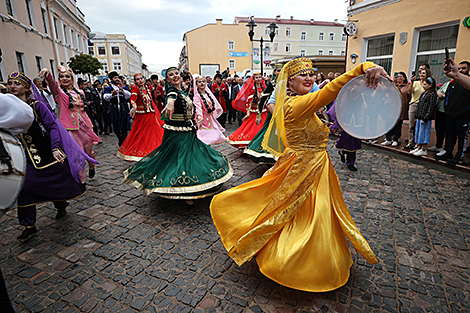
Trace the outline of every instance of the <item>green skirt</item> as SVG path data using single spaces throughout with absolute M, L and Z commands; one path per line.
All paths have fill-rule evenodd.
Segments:
M 263 126 L 253 139 L 250 142 L 246 148 L 245 147 L 244 153 L 247 154 L 251 161 L 261 164 L 273 164 L 277 162 L 277 158 L 275 157 L 267 151 L 263 149 L 262 144 L 263 138 L 269 126 L 270 121 L 272 117 L 272 115 L 269 111 L 267 117 Z
M 177 199 L 197 199 L 215 194 L 221 187 L 224 182 L 231 178 L 233 171 L 226 157 L 198 139 L 195 132 L 181 132 L 165 129 L 162 142 L 160 146 L 124 172 L 125 180 L 123 182 L 142 190 L 147 194 L 153 192 L 164 198 Z

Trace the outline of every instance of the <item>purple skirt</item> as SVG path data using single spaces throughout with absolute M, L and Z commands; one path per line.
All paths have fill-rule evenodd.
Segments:
M 56 201 L 73 199 L 84 194 L 85 192 L 85 187 L 83 184 L 76 182 L 73 178 L 68 165 L 67 160 L 63 163 L 57 163 L 42 169 L 36 169 L 31 162 L 31 161 L 27 156 L 27 164 L 24 184 L 19 194 L 17 203 L 20 207 L 33 205 L 48 201 Z
M 361 149 L 362 147 L 362 142 L 361 140 L 351 136 L 344 131 L 342 131 L 341 134 L 340 138 L 337 140 L 336 144 L 336 148 L 350 152 L 353 152 Z

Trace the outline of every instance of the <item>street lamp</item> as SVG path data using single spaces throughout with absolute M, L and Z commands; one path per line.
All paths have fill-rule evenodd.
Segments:
M 256 41 L 260 42 L 261 65 L 261 75 L 263 75 L 263 63 L 264 49 L 264 45 L 263 47 L 264 39 L 262 35 L 260 39 L 253 39 L 254 33 L 254 28 L 258 25 L 254 22 L 253 18 L 250 18 L 250 20 L 247 24 L 248 29 L 249 29 L 248 33 L 251 42 Z M 279 27 L 273 22 L 271 22 L 268 27 L 270 32 L 269 36 L 270 38 L 270 42 L 273 42 L 275 35 L 276 29 Z

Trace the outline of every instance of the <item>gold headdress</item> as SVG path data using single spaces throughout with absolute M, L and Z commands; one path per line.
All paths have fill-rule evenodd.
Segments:
M 306 58 L 297 58 L 287 63 L 282 69 L 277 79 L 275 99 L 275 110 L 267 131 L 263 139 L 262 146 L 265 149 L 275 156 L 279 157 L 283 153 L 286 146 L 286 133 L 284 121 L 284 104 L 286 100 L 288 80 L 294 78 L 299 75 L 309 73 L 314 73 L 312 60 Z
M 15 81 L 19 83 L 24 86 L 27 90 L 29 90 L 31 86 L 31 81 L 24 73 L 20 72 L 12 72 L 8 77 L 8 81 Z

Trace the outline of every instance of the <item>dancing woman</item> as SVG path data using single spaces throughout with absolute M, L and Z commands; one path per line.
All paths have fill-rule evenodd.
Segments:
M 197 137 L 206 144 L 219 144 L 225 142 L 226 138 L 223 133 L 225 130 L 219 123 L 217 118 L 223 114 L 223 109 L 213 94 L 207 86 L 206 78 L 197 74 L 193 76 L 194 84 L 194 94 L 193 101 L 195 108 L 195 119 L 198 125 Z
M 126 183 L 142 190 L 147 194 L 154 192 L 163 198 L 188 200 L 201 198 L 212 195 L 220 189 L 222 184 L 232 176 L 233 172 L 226 158 L 219 152 L 213 149 L 198 139 L 196 135 L 197 125 L 194 119 L 195 109 L 191 100 L 182 89 L 182 80 L 177 68 L 173 67 L 166 70 L 166 105 L 163 111 L 165 115 L 164 134 L 162 144 L 155 150 L 124 172 Z
M 309 93 L 314 81 L 312 60 L 300 58 L 287 63 L 281 71 L 276 87 L 276 108 L 263 142 L 264 147 L 280 159 L 262 178 L 238 186 L 215 196 L 211 204 L 211 214 L 222 241 L 230 256 L 240 266 L 255 256 L 261 272 L 268 277 L 282 285 L 301 290 L 316 292 L 324 292 L 341 287 L 348 281 L 352 260 L 345 234 L 357 251 L 371 264 L 377 263 L 376 257 L 354 223 L 343 199 L 339 182 L 326 149 L 329 130 L 315 113 L 318 109 L 333 101 L 343 86 L 354 77 L 366 73 L 368 86 L 377 85 L 380 75 L 391 79 L 382 67 L 366 62 L 325 85 L 319 92 Z
M 91 121 L 85 111 L 86 100 L 83 91 L 79 91 L 74 85 L 74 75 L 72 70 L 63 66 L 59 66 L 59 85 L 54 79 L 49 70 L 45 68 L 38 74 L 46 79 L 58 105 L 58 115 L 60 121 L 72 137 L 91 159 L 95 157 L 93 146 L 101 142 L 100 138 L 93 132 L 93 126 Z M 89 177 L 93 178 L 95 174 L 95 164 L 88 161 L 89 169 Z M 86 176 L 84 169 L 80 174 L 80 179 L 85 182 Z
M 261 129 L 267 117 L 267 109 L 264 107 L 260 110 L 258 106 L 263 91 L 266 87 L 264 80 L 260 73 L 255 73 L 242 88 L 235 99 L 232 103 L 233 108 L 247 113 L 240 127 L 228 137 L 228 143 L 237 148 L 245 148 Z
M 34 112 L 35 119 L 27 131 L 19 136 L 25 149 L 27 162 L 26 173 L 23 187 L 18 196 L 18 218 L 21 225 L 26 227 L 18 239 L 26 240 L 37 233 L 36 223 L 36 205 L 43 202 L 52 201 L 57 211 L 56 219 L 62 218 L 66 213 L 67 200 L 82 196 L 85 191 L 85 185 L 80 181 L 79 174 L 85 166 L 85 160 L 93 164 L 97 162 L 90 158 L 78 145 L 50 110 L 38 91 L 29 78 L 22 73 L 16 72 L 9 75 L 8 82 L 8 91 L 30 105 Z M 30 89 L 33 88 L 33 95 Z
M 154 102 L 152 100 L 151 93 L 148 89 L 145 83 L 145 79 L 141 73 L 136 73 L 133 78 L 135 83 L 132 87 L 130 100 L 132 107 L 129 113 L 130 118 L 135 118 L 130 132 L 120 147 L 117 156 L 124 160 L 131 161 L 138 161 L 158 147 L 162 141 L 164 131 L 161 126 L 163 123 L 160 119 L 160 112 L 156 110 Z

